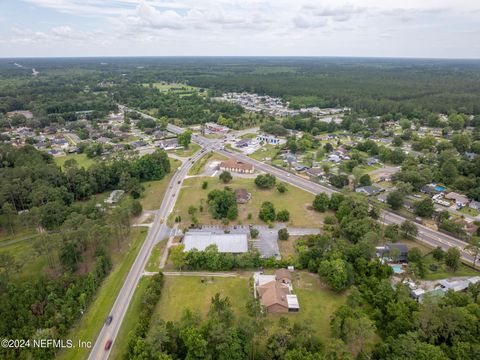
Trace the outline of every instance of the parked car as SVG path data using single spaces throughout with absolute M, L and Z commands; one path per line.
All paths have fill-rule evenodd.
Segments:
M 109 316 L 108 316 L 106 320 L 106 324 L 107 326 L 110 325 L 113 319 L 113 316 L 111 315 Z

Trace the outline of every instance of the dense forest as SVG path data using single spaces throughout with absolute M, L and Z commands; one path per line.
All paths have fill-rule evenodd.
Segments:
M 382 115 L 397 111 L 409 117 L 425 111 L 430 112 L 480 114 L 480 62 L 472 60 L 434 60 L 343 58 L 132 58 L 40 59 L 0 60 L 0 112 L 23 109 L 30 109 L 39 115 L 50 116 L 81 110 L 111 110 L 115 105 L 107 94 L 112 85 L 147 84 L 163 81 L 182 82 L 208 89 L 211 95 L 227 91 L 245 91 L 277 96 L 289 101 L 292 107 L 311 106 L 348 106 L 359 112 L 364 112 L 370 115 Z M 31 76 L 31 67 L 40 72 L 36 78 Z M 16 61 L 21 63 L 23 68 L 14 67 Z
M 21 148 L 15 148 L 3 144 L 0 148 L 0 230 L 3 234 L 14 235 L 30 228 L 36 228 L 39 235 L 22 240 L 29 241 L 38 255 L 46 259 L 46 265 L 37 273 L 31 274 L 25 279 L 17 277 L 23 265 L 21 259 L 8 252 L 0 254 L 0 336 L 4 338 L 28 339 L 39 338 L 64 338 L 73 324 L 87 308 L 112 266 L 111 254 L 131 238 L 130 220 L 142 212 L 142 207 L 138 200 L 133 199 L 141 194 L 143 181 L 162 179 L 170 170 L 170 164 L 165 152 L 161 151 L 134 159 L 117 159 L 107 162 L 100 162 L 87 170 L 78 166 L 75 160 L 68 160 L 63 170 L 56 166 L 51 156 L 41 152 L 28 145 Z M 50 358 L 54 355 L 54 349 L 12 348 L 1 348 L 0 357 L 5 359 Z M 95 194 L 119 188 L 132 195 L 111 209 L 98 205 Z

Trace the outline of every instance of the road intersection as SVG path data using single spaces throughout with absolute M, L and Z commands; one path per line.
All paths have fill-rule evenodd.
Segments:
M 322 192 L 329 194 L 339 191 L 334 189 L 314 182 L 276 167 L 261 162 L 239 153 L 227 150 L 223 147 L 221 139 L 210 139 L 197 135 L 193 135 L 191 140 L 200 145 L 202 149 L 185 162 L 175 171 L 158 212 L 141 249 L 119 293 L 110 313 L 113 321 L 108 325 L 104 325 L 99 334 L 88 358 L 89 360 L 108 359 L 111 350 L 105 350 L 104 346 L 110 339 L 113 345 L 136 288 L 144 272 L 145 267 L 155 243 L 169 235 L 170 230 L 165 223 L 174 207 L 183 182 L 193 164 L 208 152 L 215 151 L 229 158 L 251 164 L 260 171 L 274 175 L 280 180 L 314 194 Z M 466 243 L 451 236 L 429 228 L 417 223 L 418 233 L 417 239 L 433 247 L 439 246 L 445 250 L 452 246 L 458 248 L 464 261 L 473 264 L 473 257 L 464 250 Z M 380 216 L 381 221 L 385 224 L 401 224 L 406 218 L 382 209 Z M 178 134 L 186 129 L 168 123 L 168 131 Z M 149 115 L 139 112 L 142 117 L 156 119 Z M 124 110 L 132 110 L 122 106 Z

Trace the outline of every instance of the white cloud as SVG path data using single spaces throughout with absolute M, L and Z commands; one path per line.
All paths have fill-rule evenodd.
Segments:
M 38 47 L 48 56 L 49 48 L 65 40 L 65 46 L 58 49 L 68 52 L 70 46 L 84 45 L 92 54 L 119 55 L 342 55 L 389 56 L 426 56 L 429 52 L 434 56 L 448 55 L 447 50 L 432 45 L 437 39 L 457 49 L 456 56 L 480 56 L 476 47 L 469 45 L 478 42 L 476 35 L 480 29 L 478 18 L 480 3 L 474 0 L 368 0 L 150 0 L 20 0 L 31 7 L 46 9 L 51 12 L 48 28 L 39 23 L 28 23 L 29 29 L 20 33 L 0 31 L 2 43 L 38 42 Z M 2 44 L 1 53 L 17 50 L 25 54 L 29 49 L 21 46 L 4 49 Z M 22 15 L 20 11 L 10 24 L 20 27 Z M 67 23 L 73 17 L 81 19 L 77 22 Z M 84 26 L 86 17 L 90 26 Z M 393 27 L 398 31 L 389 31 Z M 452 28 L 462 32 L 453 32 Z

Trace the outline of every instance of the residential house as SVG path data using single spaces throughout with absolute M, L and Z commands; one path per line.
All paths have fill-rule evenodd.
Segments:
M 245 189 L 236 189 L 235 192 L 236 202 L 240 204 L 244 204 L 248 202 L 251 198 L 251 193 L 250 193 Z
M 445 195 L 445 198 L 454 201 L 457 208 L 461 208 L 467 205 L 469 201 L 467 197 L 463 195 L 459 194 L 455 192 L 450 192 Z
M 237 161 L 232 159 L 230 160 L 222 161 L 219 167 L 221 171 L 226 171 L 240 173 L 253 173 L 255 168 L 251 165 L 240 161 Z
M 335 154 L 331 154 L 329 155 L 328 156 L 328 161 L 332 162 L 337 163 L 341 162 L 341 158 L 337 155 Z
M 318 178 L 324 174 L 324 172 L 322 168 L 311 168 L 307 170 L 306 169 L 306 174 L 312 178 Z
M 280 313 L 299 312 L 299 305 L 297 296 L 291 293 L 293 289 L 292 284 L 292 272 L 286 269 L 280 269 L 275 272 L 275 275 L 266 275 L 259 273 L 254 273 L 254 280 L 255 296 L 259 296 L 261 305 L 263 306 L 267 313 Z
M 480 211 L 480 202 L 478 201 L 472 200 L 469 204 L 469 208 L 479 211 Z
M 394 262 L 408 262 L 408 249 L 406 245 L 402 243 L 394 243 L 390 244 L 383 246 L 376 247 L 376 256 L 380 258 L 388 258 Z M 397 252 L 396 259 L 391 259 L 392 255 L 395 255 L 393 251 Z M 397 249 L 399 250 L 392 250 Z
M 372 186 L 364 186 L 356 188 L 355 192 L 360 193 L 362 193 L 368 196 L 371 196 L 376 195 L 386 190 L 384 189 Z
M 171 139 L 167 139 L 159 141 L 156 142 L 155 145 L 161 148 L 166 151 L 171 150 L 177 149 L 181 147 L 178 143 L 178 142 L 177 138 L 173 138 Z
M 141 140 L 137 140 L 139 141 L 135 141 L 129 144 L 134 148 L 134 149 L 147 146 L 148 144 L 145 142 Z
M 106 198 L 104 202 L 108 204 L 114 204 L 118 202 L 123 197 L 124 193 L 124 191 L 122 190 L 114 190 L 114 192 L 113 190 L 107 199 Z
M 215 245 L 217 246 L 218 252 L 223 253 L 239 254 L 248 252 L 248 245 L 247 234 L 244 233 L 240 234 L 215 234 L 210 232 L 200 231 L 189 231 L 183 236 L 184 252 L 196 249 L 199 251 L 204 251 L 208 246 Z

